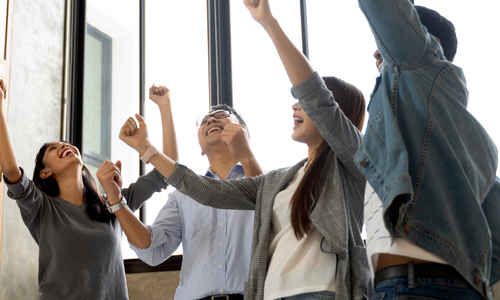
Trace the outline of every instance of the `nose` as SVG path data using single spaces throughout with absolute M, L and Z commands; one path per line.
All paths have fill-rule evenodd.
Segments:
M 217 119 L 215 117 L 211 116 L 207 121 L 206 125 L 207 124 L 208 127 L 212 122 L 217 122 Z
M 301 108 L 298 102 L 297 102 L 293 104 L 292 107 L 293 110 L 301 110 Z

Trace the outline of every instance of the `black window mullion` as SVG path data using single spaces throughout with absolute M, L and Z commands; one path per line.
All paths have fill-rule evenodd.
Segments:
M 232 106 L 232 82 L 231 49 L 230 22 L 230 7 L 229 0 L 207 0 L 208 41 L 209 57 L 209 71 L 210 105 L 227 104 Z
M 145 81 L 145 0 L 140 0 L 139 3 L 139 39 L 140 39 L 139 44 L 139 79 L 140 85 L 139 89 L 140 93 L 139 97 L 140 101 L 140 115 L 145 117 L 145 100 L 146 102 L 145 94 L 146 90 Z M 145 225 L 146 221 L 146 203 L 144 203 L 139 210 L 139 218 Z M 146 171 L 145 164 L 139 159 L 140 169 L 140 175 L 144 175 Z
M 308 36 L 307 23 L 307 15 L 306 4 L 306 0 L 300 0 L 300 6 L 301 22 L 302 42 L 302 50 L 304 55 L 308 58 L 309 58 Z
M 71 56 L 72 56 L 71 60 L 73 63 L 71 67 L 71 95 L 69 141 L 69 142 L 80 149 L 83 149 L 83 108 L 84 86 L 85 47 L 86 31 L 86 0 L 74 0 L 71 15 L 72 13 L 72 22 L 73 32 L 71 40 Z

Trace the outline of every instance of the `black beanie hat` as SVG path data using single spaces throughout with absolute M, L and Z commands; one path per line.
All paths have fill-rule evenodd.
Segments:
M 440 39 L 444 54 L 447 60 L 453 62 L 457 49 L 457 43 L 458 43 L 454 25 L 448 20 L 435 11 L 422 6 L 414 6 L 419 16 L 421 22 L 427 29 L 430 34 Z

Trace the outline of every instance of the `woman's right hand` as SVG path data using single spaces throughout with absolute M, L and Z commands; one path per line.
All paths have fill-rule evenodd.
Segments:
M 147 126 L 144 119 L 138 113 L 135 116 L 139 124 L 138 127 L 135 120 L 131 117 L 128 118 L 122 127 L 119 134 L 119 138 L 123 141 L 129 146 L 138 151 L 140 155 L 143 155 L 152 144 L 149 142 L 148 135 Z
M 256 21 L 265 27 L 266 23 L 270 20 L 274 19 L 270 10 L 270 8 L 268 0 L 244 0 L 244 3 L 247 8 L 250 12 L 255 21 Z

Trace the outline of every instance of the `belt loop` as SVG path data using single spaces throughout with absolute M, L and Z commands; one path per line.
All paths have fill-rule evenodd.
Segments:
M 409 262 L 407 266 L 408 268 L 408 286 L 410 289 L 414 289 L 416 287 L 415 284 L 414 264 L 412 261 L 410 264 Z

